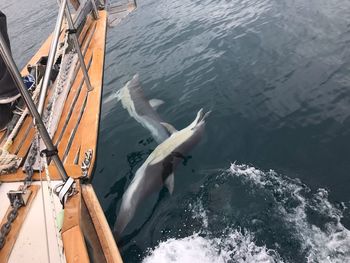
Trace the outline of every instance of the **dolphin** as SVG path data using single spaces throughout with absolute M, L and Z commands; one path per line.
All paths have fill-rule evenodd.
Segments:
M 117 98 L 121 101 L 124 108 L 128 111 L 130 116 L 151 132 L 152 136 L 158 144 L 161 143 L 169 137 L 170 135 L 166 128 L 161 124 L 162 120 L 159 115 L 156 111 L 157 108 L 164 103 L 162 100 L 156 99 L 148 100 L 145 96 L 140 84 L 138 74 L 136 74 L 126 85 L 117 92 Z
M 123 195 L 120 208 L 114 228 L 114 232 L 117 238 L 118 237 L 133 217 L 138 206 L 144 199 L 152 193 L 158 191 L 165 185 L 171 194 L 173 193 L 174 185 L 174 169 L 181 161 L 186 159 L 185 155 L 199 142 L 204 132 L 205 126 L 205 120 L 210 112 L 204 114 L 202 109 L 198 112 L 194 121 L 184 129 L 177 131 L 174 127 L 167 123 L 161 123 L 172 135 L 162 143 L 157 146 L 142 165 L 136 172 L 135 176 L 127 189 Z

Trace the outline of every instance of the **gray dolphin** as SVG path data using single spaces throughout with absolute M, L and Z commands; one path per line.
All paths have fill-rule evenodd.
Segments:
M 157 108 L 165 102 L 157 99 L 148 100 L 144 94 L 140 84 L 138 74 L 136 74 L 126 85 L 117 92 L 117 98 L 121 101 L 123 106 L 129 113 L 134 119 L 151 132 L 152 136 L 157 142 L 158 144 L 161 143 L 169 137 L 170 135 L 166 129 L 163 125 L 161 125 L 162 120 L 159 115 L 156 111 Z
M 204 132 L 205 124 L 205 119 L 210 112 L 204 114 L 202 109 L 201 109 L 192 123 L 185 128 L 179 131 L 169 124 L 163 122 L 162 124 L 172 135 L 162 143 L 156 147 L 139 169 L 136 172 L 135 176 L 127 189 L 123 195 L 121 205 L 114 228 L 114 232 L 117 237 L 120 235 L 126 226 L 133 217 L 138 206 L 142 201 L 153 192 L 159 191 L 164 184 L 172 195 L 174 187 L 174 168 L 184 159 L 186 154 L 199 142 Z

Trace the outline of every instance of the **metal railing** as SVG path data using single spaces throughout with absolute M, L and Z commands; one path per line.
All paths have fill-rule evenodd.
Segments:
M 34 120 L 40 135 L 46 147 L 47 157 L 51 157 L 56 166 L 59 173 L 63 181 L 65 181 L 67 186 L 72 185 L 72 178 L 69 177 L 62 162 L 57 153 L 57 149 L 53 143 L 51 138 L 45 126 L 41 117 L 44 107 L 47 91 L 50 81 L 50 77 L 56 53 L 63 22 L 64 15 L 68 23 L 68 32 L 73 41 L 74 47 L 78 54 L 80 66 L 84 76 L 84 80 L 89 91 L 93 89 L 91 85 L 83 55 L 80 48 L 78 39 L 72 18 L 67 4 L 67 0 L 62 0 L 60 3 L 60 7 L 52 39 L 47 62 L 47 66 L 45 72 L 38 105 L 38 109 L 35 105 L 27 89 L 24 84 L 20 73 L 14 61 L 4 38 L 0 31 L 0 54 L 4 61 L 20 93 Z M 92 13 L 94 18 L 98 19 L 98 12 L 94 0 L 90 0 L 92 5 Z M 67 180 L 70 181 L 68 184 Z
M 68 30 L 71 34 L 70 35 L 72 38 L 75 50 L 78 54 L 80 65 L 84 75 L 84 79 L 88 89 L 90 92 L 93 88 L 91 85 L 90 81 L 82 53 L 80 48 L 78 39 L 76 34 L 76 30 L 67 4 L 67 0 L 61 0 L 60 6 L 58 15 L 50 47 L 47 64 L 46 70 L 44 75 L 42 87 L 39 99 L 38 108 L 38 112 L 42 115 L 47 91 L 49 85 L 51 72 L 53 66 L 58 44 L 64 17 L 65 16 L 67 20 L 68 24 Z M 98 14 L 94 0 L 91 0 L 92 5 L 93 9 L 94 17 L 98 18 Z
M 12 57 L 9 49 L 2 34 L 0 32 L 0 54 L 4 61 L 12 77 L 15 82 L 20 93 L 25 102 L 25 103 L 34 119 L 35 119 L 36 125 L 41 137 L 43 140 L 48 151 L 52 152 L 56 152 L 57 150 L 53 143 L 49 134 L 34 103 L 26 87 L 25 86 L 20 73 Z M 60 174 L 61 177 L 65 182 L 68 178 L 68 176 L 62 162 L 57 154 L 52 156 L 52 160 L 53 160 Z

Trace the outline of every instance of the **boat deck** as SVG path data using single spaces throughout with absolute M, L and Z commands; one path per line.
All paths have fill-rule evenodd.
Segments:
M 53 142 L 57 146 L 60 158 L 61 158 L 67 171 L 71 177 L 76 178 L 81 177 L 81 163 L 84 158 L 85 154 L 89 149 L 93 152 L 91 162 L 94 163 L 96 150 L 102 90 L 104 55 L 106 27 L 106 11 L 100 11 L 100 19 L 94 21 L 90 16 L 87 20 L 84 28 L 79 37 L 83 53 L 85 52 L 85 61 L 89 74 L 91 83 L 94 89 L 89 93 L 83 79 L 83 72 L 79 69 L 64 105 L 63 111 L 53 138 Z M 9 152 L 16 155 L 21 158 L 23 163 L 29 151 L 35 135 L 35 130 L 31 116 L 27 115 L 24 122 L 9 148 Z M 0 175 L 0 182 L 6 182 L 23 181 L 26 175 L 20 167 L 15 173 L 10 174 Z M 36 53 L 28 64 L 34 64 L 38 61 L 40 57 L 47 55 L 50 47 L 51 37 L 49 37 L 38 52 Z M 49 165 L 50 176 L 52 180 L 56 180 L 61 179 L 54 165 Z M 6 131 L 0 132 L 1 147 L 4 144 Z M 38 181 L 39 177 L 39 173 L 35 172 L 33 179 Z M 28 74 L 26 67 L 22 71 L 22 75 Z M 90 176 L 93 167 L 91 166 L 88 173 Z M 50 96 L 50 90 L 47 95 Z
M 82 178 L 82 171 L 81 164 L 85 158 L 85 154 L 90 151 L 92 154 L 84 182 L 90 178 L 94 167 L 97 142 L 103 79 L 105 45 L 107 22 L 107 12 L 103 9 L 99 14 L 99 19 L 95 20 L 89 14 L 79 36 L 80 45 L 82 50 L 93 90 L 89 92 L 83 78 L 83 74 L 80 67 L 70 86 L 66 97 L 62 102 L 62 112 L 57 119 L 57 128 L 53 135 L 53 142 L 57 146 L 59 155 L 69 176 L 75 179 L 76 194 L 69 198 L 64 207 L 63 223 L 61 231 L 57 234 L 56 230 L 60 225 L 55 218 L 60 216 L 62 207 L 57 196 L 49 193 L 54 186 L 62 182 L 61 178 L 53 163 L 48 166 L 50 181 L 46 181 L 45 168 L 40 174 L 39 170 L 34 170 L 33 183 L 29 188 L 32 192 L 26 206 L 22 206 L 18 211 L 18 215 L 12 224 L 4 246 L 0 251 L 0 262 L 20 262 L 24 260 L 28 262 L 89 262 L 92 256 L 94 262 L 122 262 L 115 242 L 97 198 L 90 184 L 83 184 L 78 178 Z M 26 177 L 23 166 L 30 151 L 33 140 L 36 136 L 36 130 L 31 116 L 27 115 L 17 134 L 8 148 L 9 153 L 16 155 L 22 159 L 20 166 L 14 173 L 0 175 L 0 227 L 6 223 L 8 214 L 11 208 L 7 194 L 9 190 L 17 190 Z M 51 35 L 28 63 L 33 65 L 43 56 L 48 54 L 52 37 Z M 2 131 L 0 135 L 0 146 L 4 147 L 6 140 L 6 132 Z M 49 103 L 49 99 L 54 91 L 50 87 L 46 99 L 46 107 Z M 22 75 L 28 75 L 27 66 L 21 71 Z M 88 252 L 87 245 L 93 245 L 93 251 Z M 63 243 L 64 252 L 58 246 L 59 241 Z M 60 41 L 64 39 L 65 28 L 61 34 Z
M 59 250 L 58 242 L 61 242 L 56 236 L 56 227 L 54 217 L 57 217 L 62 208 L 58 198 L 49 196 L 48 186 L 47 182 L 35 182 L 31 187 L 32 192 L 31 199 L 25 208 L 18 216 L 11 227 L 9 237 L 6 241 L 4 249 L 0 254 L 0 262 L 18 263 L 26 259 L 26 262 L 36 262 L 40 263 L 53 262 L 60 262 L 60 254 L 64 257 L 64 252 Z M 9 201 L 6 194 L 10 190 L 17 189 L 21 184 L 20 182 L 4 183 L 0 187 L 0 204 L 0 218 L 6 219 L 6 216 L 9 205 Z M 59 182 L 56 181 L 51 184 L 53 188 Z M 49 245 L 49 249 L 46 240 L 46 230 Z M 45 206 L 45 217 L 44 214 L 44 208 Z M 46 223 L 47 228 L 44 227 Z M 11 242 L 13 247 L 11 248 Z

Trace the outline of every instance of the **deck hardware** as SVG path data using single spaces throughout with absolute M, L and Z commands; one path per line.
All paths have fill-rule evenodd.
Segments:
M 40 155 L 41 157 L 46 156 L 48 158 L 54 156 L 58 154 L 58 150 L 56 146 L 55 149 L 51 150 L 45 149 L 40 152 Z
M 69 34 L 76 34 L 78 32 L 77 29 L 68 29 L 65 31 Z
M 99 16 L 95 1 L 96 0 L 90 0 L 92 5 L 92 13 L 95 20 L 99 19 Z
M 83 161 L 81 165 L 82 175 L 82 177 L 87 177 L 88 175 L 88 171 L 90 167 L 93 154 L 93 153 L 92 149 L 89 149 L 89 150 L 85 152 L 85 156 Z
M 61 5 L 64 5 L 65 16 L 68 23 L 68 33 L 70 37 L 73 41 L 74 47 L 78 55 L 81 70 L 82 70 L 84 76 L 84 80 L 88 90 L 89 91 L 93 90 L 85 63 L 83 54 L 79 45 L 79 41 L 77 35 L 76 36 L 77 31 L 75 27 L 74 28 L 74 23 L 66 1 L 62 0 Z
M 52 67 L 53 67 L 55 55 L 57 48 L 59 40 L 61 27 L 63 22 L 65 7 L 67 3 L 67 0 L 62 0 L 57 19 L 51 43 L 47 62 L 47 66 L 45 72 L 43 80 L 43 82 L 40 94 L 38 106 L 38 111 L 40 115 L 42 115 L 44 107 L 46 95 L 50 79 Z
M 36 125 L 42 139 L 46 145 L 47 149 L 51 150 L 56 149 L 49 134 L 33 101 L 31 97 L 24 84 L 19 71 L 12 57 L 9 49 L 6 44 L 5 40 L 2 34 L 0 32 L 0 53 L 13 79 L 16 83 L 17 87 L 19 90 L 23 99 L 24 99 L 25 103 L 34 119 L 35 119 Z M 63 180 L 65 181 L 69 178 L 61 160 L 56 154 L 52 158 Z
M 54 189 L 55 194 L 58 196 L 60 201 L 64 208 L 64 205 L 66 202 L 69 196 L 71 196 L 75 194 L 75 189 L 73 186 L 73 185 L 75 182 L 73 178 L 69 177 L 67 181 L 63 183 L 57 185 Z
M 12 210 L 8 213 L 7 217 L 7 221 L 1 226 L 0 231 L 0 250 L 4 247 L 6 239 L 6 237 L 10 231 L 11 227 L 11 225 L 17 216 L 18 214 L 18 209 L 22 206 L 18 198 L 15 198 L 13 202 L 12 204 L 11 202 L 12 208 Z
M 14 207 L 15 202 L 18 202 L 20 206 L 24 206 L 26 205 L 31 194 L 32 193 L 31 190 L 25 189 L 27 190 L 24 190 L 20 188 L 19 190 L 10 190 L 7 194 L 10 201 L 11 206 Z

